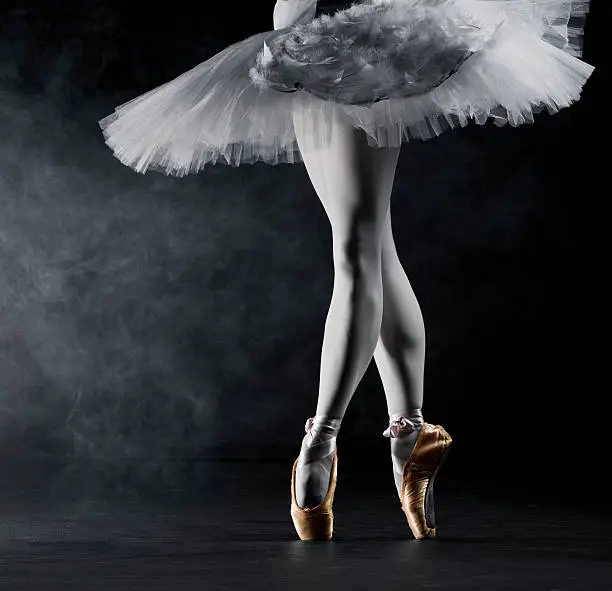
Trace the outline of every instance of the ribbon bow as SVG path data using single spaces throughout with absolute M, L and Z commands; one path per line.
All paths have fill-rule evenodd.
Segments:
M 389 427 L 383 432 L 383 436 L 391 438 L 396 438 L 402 435 L 410 433 L 417 429 L 418 424 L 412 420 L 403 416 L 392 418 L 390 421 Z

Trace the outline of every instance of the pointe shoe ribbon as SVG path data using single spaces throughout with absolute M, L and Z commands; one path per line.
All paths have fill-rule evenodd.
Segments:
M 313 438 L 317 432 L 326 433 L 332 436 L 336 436 L 341 423 L 340 419 L 317 420 L 317 417 L 309 417 L 306 422 L 305 427 L 305 432 Z
M 410 433 L 417 429 L 422 423 L 410 419 L 402 415 L 391 417 L 388 428 L 383 432 L 383 436 L 390 438 L 396 438 Z

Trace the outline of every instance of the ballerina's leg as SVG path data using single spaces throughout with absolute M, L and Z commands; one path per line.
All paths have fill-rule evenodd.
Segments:
M 296 110 L 294 117 L 296 137 L 309 177 L 329 219 L 332 231 L 334 274 L 334 286 L 325 326 L 321 358 L 319 388 L 314 429 L 304 437 L 296 475 L 296 500 L 301 507 L 312 507 L 319 503 L 326 493 L 336 436 L 348 405 L 373 356 L 380 335 L 383 313 L 382 246 L 392 184 L 400 148 L 378 148 L 369 146 L 363 132 L 350 124 L 337 112 L 331 121 L 312 122 L 313 114 Z M 329 126 L 330 137 L 324 142 L 316 132 L 317 124 Z M 332 445 L 321 446 L 323 440 L 332 440 Z

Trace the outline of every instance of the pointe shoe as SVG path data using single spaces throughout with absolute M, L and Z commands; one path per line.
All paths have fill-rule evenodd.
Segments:
M 332 539 L 334 517 L 332 509 L 337 477 L 337 451 L 335 451 L 330 475 L 330 480 L 327 494 L 320 504 L 311 508 L 302 508 L 297 504 L 295 490 L 295 475 L 299 457 L 295 461 L 293 467 L 291 481 L 291 508 L 290 512 L 294 526 L 301 540 L 323 540 L 328 541 Z
M 416 539 L 436 538 L 436 533 L 433 488 L 435 478 L 442 464 L 446 458 L 452 439 L 445 429 L 439 425 L 424 423 L 421 428 L 417 440 L 408 460 L 404 466 L 402 475 L 401 504 L 411 530 Z

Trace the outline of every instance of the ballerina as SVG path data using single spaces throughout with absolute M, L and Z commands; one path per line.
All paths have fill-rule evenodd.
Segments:
M 196 172 L 208 164 L 303 163 L 331 224 L 333 243 L 334 285 L 323 339 L 316 413 L 306 421 L 306 433 L 291 473 L 291 517 L 299 537 L 304 540 L 331 540 L 333 533 L 333 505 L 338 463 L 336 440 L 347 406 L 373 357 L 385 390 L 389 422 L 383 435 L 390 438 L 394 484 L 410 530 L 416 539 L 436 538 L 433 483 L 453 439 L 443 427 L 425 422 L 422 411 L 425 356 L 425 327 L 419 303 L 399 259 L 392 234 L 390 200 L 401 144 L 415 140 L 428 140 L 469 122 L 517 125 L 534 122 L 534 114 L 543 109 L 553 113 L 577 101 L 594 68 L 581 60 L 581 35 L 589 0 L 371 0 L 356 2 L 331 14 L 317 14 L 317 0 L 277 0 L 273 14 L 273 30 L 261 32 L 230 46 L 184 74 L 116 108 L 114 112 L 99 121 L 107 144 L 120 161 L 141 174 L 153 169 L 177 177 Z

